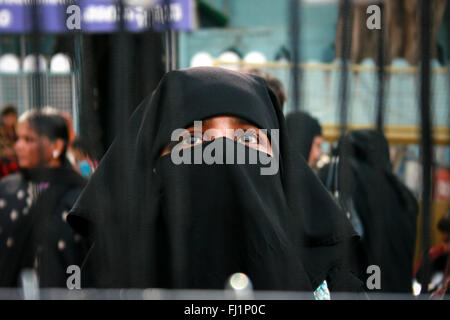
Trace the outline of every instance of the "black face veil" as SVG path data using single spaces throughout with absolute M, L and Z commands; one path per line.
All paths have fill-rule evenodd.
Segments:
M 306 290 L 311 291 L 339 267 L 340 245 L 356 236 L 349 222 L 301 156 L 292 151 L 286 130 L 285 121 L 275 96 L 262 78 L 218 68 L 200 67 L 166 73 L 154 93 L 144 100 L 131 117 L 124 132 L 120 134 L 105 156 L 68 217 L 68 222 L 79 232 L 89 236 L 95 242 L 90 259 L 95 280 L 91 285 L 113 287 L 146 287 L 223 289 L 227 278 L 234 272 L 243 272 L 249 276 L 255 289 L 274 290 Z M 279 171 L 273 175 L 260 175 L 261 164 L 173 164 L 170 154 L 160 157 L 162 148 L 169 143 L 174 129 L 192 126 L 194 122 L 222 115 L 235 116 L 247 121 L 262 129 L 268 129 L 268 137 L 274 137 L 274 128 L 279 132 Z M 220 138 L 223 143 L 223 159 L 227 156 L 227 145 L 237 149 L 238 143 L 227 138 Z M 246 157 L 258 151 L 245 147 Z M 207 142 L 192 148 L 204 148 L 213 142 Z

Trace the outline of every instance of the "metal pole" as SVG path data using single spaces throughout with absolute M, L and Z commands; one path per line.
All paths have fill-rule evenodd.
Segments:
M 21 80 L 23 84 L 19 86 L 21 87 L 23 94 L 23 111 L 25 111 L 31 109 L 30 96 L 30 88 L 32 84 L 28 80 L 25 73 L 22 71 L 20 75 L 20 78 L 18 78 L 18 84 Z M 20 37 L 20 45 L 21 57 L 21 61 L 24 61 L 24 59 L 26 55 L 26 35 L 22 34 Z
M 32 29 L 30 33 L 31 37 L 31 50 L 33 54 L 35 59 L 34 64 L 34 71 L 31 76 L 31 84 L 32 92 L 31 97 L 32 101 L 31 104 L 31 108 L 40 108 L 43 106 L 42 87 L 43 78 L 40 69 L 39 56 L 40 58 L 40 47 L 41 35 L 39 23 L 39 5 L 36 0 L 32 1 L 31 14 L 31 25 Z
M 292 90 L 292 95 L 293 111 L 297 111 L 302 109 L 300 103 L 301 105 L 301 70 L 299 66 L 300 58 L 300 53 L 299 51 L 301 31 L 300 28 L 300 11 L 301 9 L 300 0 L 291 0 L 288 7 L 289 8 L 290 26 L 290 38 L 292 54 L 291 68 Z
M 421 118 L 421 147 L 422 169 L 422 214 L 421 227 L 423 262 L 424 277 L 422 287 L 426 293 L 430 279 L 430 261 L 428 255 L 431 243 L 432 200 L 432 157 L 433 151 L 431 125 L 431 95 L 430 91 L 431 79 L 430 61 L 431 55 L 431 14 L 430 1 L 424 0 L 420 0 L 420 42 L 421 58 L 420 75 L 421 79 L 420 94 L 420 101 L 419 105 Z
M 342 8 L 342 31 L 341 38 L 342 36 L 341 56 L 342 60 L 341 79 L 339 100 L 340 114 L 341 136 L 345 134 L 346 130 L 348 114 L 348 74 L 349 70 L 348 65 L 348 60 L 350 59 L 351 45 L 352 16 L 352 0 L 341 0 Z
M 377 109 L 376 118 L 376 126 L 377 130 L 382 131 L 384 123 L 384 118 L 385 100 L 384 102 L 385 94 L 384 85 L 385 77 L 384 66 L 385 62 L 384 51 L 384 35 L 385 37 L 383 21 L 384 13 L 384 3 L 380 2 L 379 4 L 381 12 L 381 22 L 382 24 L 380 29 L 378 32 L 378 40 L 379 44 L 378 49 L 378 59 L 377 63 L 378 67 L 377 71 L 378 79 L 378 90 L 376 105 L 376 111 Z
M 173 54 L 172 50 L 173 50 L 172 44 L 173 44 L 172 38 L 173 36 L 172 31 L 169 29 L 164 32 L 165 44 L 165 58 L 166 68 L 166 72 L 169 72 L 173 70 L 173 61 L 172 63 Z
M 126 124 L 132 112 L 131 98 L 132 68 L 131 61 L 133 46 L 130 40 L 130 36 L 127 32 L 126 27 L 125 12 L 126 6 L 123 0 L 119 0 L 118 4 L 119 16 L 119 27 L 115 49 L 115 59 L 112 67 L 113 85 L 115 97 L 114 124 L 114 136 L 121 132 L 126 138 L 128 128 Z M 130 167 L 124 166 L 121 167 L 115 182 L 114 196 L 121 199 L 121 203 L 125 203 L 126 197 L 130 194 L 136 194 L 129 172 L 134 170 L 134 163 L 128 163 Z M 134 232 L 133 228 L 133 223 L 128 215 L 123 220 L 124 224 L 123 228 L 119 228 L 119 234 L 125 238 L 128 245 L 131 243 L 131 236 Z M 128 276 L 129 284 L 134 283 L 135 265 L 132 263 L 128 264 L 122 264 L 119 270 L 128 272 Z M 125 161 L 125 155 L 127 148 L 126 143 L 124 139 L 119 139 L 119 146 L 123 159 L 120 161 Z M 131 261 L 136 261 L 133 251 L 127 258 Z M 125 178 L 125 181 L 119 181 Z M 124 208 L 119 209 L 124 211 Z M 119 261 L 114 262 L 119 263 Z
M 352 20 L 352 4 L 350 0 L 341 0 L 341 13 L 342 21 L 341 38 L 342 42 L 341 47 L 341 55 L 342 63 L 338 110 L 340 111 L 339 115 L 340 127 L 340 134 L 341 138 L 346 132 L 348 107 L 348 61 L 350 58 L 351 40 Z M 338 193 L 343 209 L 348 216 L 350 208 L 348 206 L 347 202 L 351 197 L 351 187 L 350 185 L 353 181 L 347 159 L 347 149 L 343 144 L 342 149 L 338 155 L 338 168 L 336 174 Z M 343 258 L 343 263 L 350 265 L 350 259 L 352 255 L 352 248 L 350 242 L 344 242 L 342 245 L 342 249 L 344 254 Z
M 176 63 L 177 58 L 176 45 L 176 32 L 172 29 L 171 14 L 171 0 L 164 0 L 163 16 L 164 18 L 164 25 L 166 29 L 164 33 L 165 47 L 165 56 L 166 72 L 169 72 L 177 68 Z
M 74 66 L 72 71 L 74 75 L 73 78 L 73 92 L 75 92 L 74 96 L 73 107 L 73 115 L 75 131 L 80 137 L 83 133 L 81 132 L 82 130 L 80 123 L 83 116 L 82 104 L 84 99 L 83 98 L 83 85 L 82 81 L 83 75 L 83 70 L 82 66 L 83 62 L 83 36 L 81 31 L 75 33 L 74 38 Z

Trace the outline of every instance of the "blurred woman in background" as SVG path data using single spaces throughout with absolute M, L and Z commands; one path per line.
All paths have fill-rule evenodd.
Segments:
M 66 223 L 66 217 L 84 184 L 84 179 L 72 169 L 66 158 L 68 139 L 68 130 L 65 119 L 55 110 L 47 108 L 42 110 L 33 110 L 22 115 L 19 120 L 18 129 L 18 139 L 15 145 L 21 173 L 8 176 L 0 181 L 0 287 L 13 287 L 19 284 L 21 270 L 35 268 L 41 287 L 58 287 L 66 285 L 66 270 L 69 265 L 81 265 L 84 247 L 80 237 L 76 235 Z
M 0 141 L 0 178 L 1 178 L 10 174 L 18 171 L 18 167 L 16 153 L 15 155 L 14 145 L 17 139 L 16 127 L 17 125 L 17 110 L 15 106 L 11 104 L 6 104 L 1 111 Z
M 307 113 L 300 111 L 296 111 L 287 115 L 286 119 L 287 125 L 293 146 L 296 152 L 300 152 L 311 168 L 315 168 L 322 154 L 321 147 L 323 142 L 322 129 L 318 120 Z
M 361 237 L 360 242 L 353 248 L 349 249 L 349 258 L 352 262 L 353 268 L 364 282 L 371 275 L 367 273 L 367 268 L 372 265 L 378 266 L 381 271 L 381 292 L 412 293 L 412 285 L 413 265 L 418 209 L 417 201 L 409 190 L 393 173 L 390 158 L 388 141 L 382 132 L 369 129 L 351 130 L 341 137 L 330 164 L 323 167 L 319 172 L 319 176 L 327 187 L 335 194 L 355 229 Z

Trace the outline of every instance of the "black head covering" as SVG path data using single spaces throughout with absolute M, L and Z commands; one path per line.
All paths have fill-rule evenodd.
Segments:
M 383 133 L 377 130 L 365 129 L 360 130 L 355 130 L 351 131 L 341 139 L 339 145 L 340 153 L 344 156 L 350 156 L 361 162 L 363 162 L 369 166 L 374 168 L 378 168 L 386 172 L 392 172 L 392 166 L 390 160 L 389 147 L 388 142 Z
M 250 276 L 255 289 L 288 290 L 311 290 L 327 277 L 330 270 L 335 270 L 339 260 L 339 244 L 355 236 L 355 232 L 332 198 L 301 157 L 291 152 L 284 118 L 275 96 L 262 78 L 219 68 L 200 67 L 166 73 L 154 93 L 145 99 L 132 116 L 126 128 L 108 151 L 68 217 L 68 222 L 79 232 L 93 236 L 96 279 L 94 286 L 190 288 L 223 288 L 226 278 L 234 272 L 243 272 Z M 221 115 L 237 116 L 267 131 L 270 138 L 275 136 L 273 129 L 279 129 L 280 170 L 273 176 L 260 176 L 261 165 L 174 165 L 169 154 L 160 158 L 161 149 L 168 144 L 173 130 L 192 126 L 193 122 Z M 237 142 L 222 137 L 225 146 L 237 147 Z M 207 148 L 211 141 L 193 148 Z M 247 156 L 256 150 L 245 147 Z
M 314 137 L 322 135 L 322 130 L 320 124 L 317 119 L 305 112 L 299 111 L 288 114 L 286 118 L 287 125 L 289 132 L 291 141 L 293 145 L 294 149 L 300 151 L 300 152 L 307 162 L 308 161 Z
M 367 129 L 350 131 L 340 139 L 336 153 L 339 157 L 339 190 L 342 198 L 347 203 L 351 201 L 357 214 L 361 221 L 364 232 L 356 257 L 357 268 L 362 277 L 367 277 L 366 270 L 369 265 L 376 265 L 380 267 L 382 273 L 381 282 L 381 290 L 387 292 L 411 292 L 413 258 L 414 254 L 418 208 L 417 202 L 413 195 L 399 180 L 392 172 L 387 139 L 381 131 Z M 323 169 L 327 172 L 328 168 Z

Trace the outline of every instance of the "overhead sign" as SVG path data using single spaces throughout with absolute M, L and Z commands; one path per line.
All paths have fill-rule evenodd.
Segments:
M 38 28 L 39 32 L 48 33 L 81 32 L 100 33 L 115 32 L 119 30 L 120 12 L 118 1 L 112 0 L 6 0 L 0 0 L 0 33 L 27 33 Z M 139 6 L 136 0 L 134 5 L 124 5 L 123 17 L 125 30 L 132 32 L 140 32 L 148 30 L 164 31 L 169 29 L 178 30 L 193 30 L 193 0 L 154 0 L 150 8 Z

